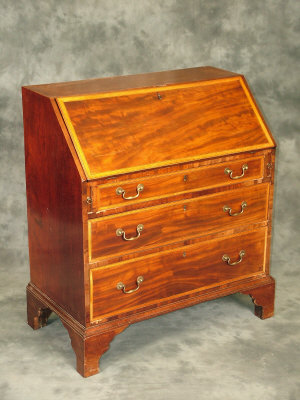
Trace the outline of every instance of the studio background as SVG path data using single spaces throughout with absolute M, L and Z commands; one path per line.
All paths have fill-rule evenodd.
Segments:
M 300 184 L 299 94 L 300 2 L 290 0 L 131 0 L 65 0 L 0 1 L 0 212 L 0 302 L 1 306 L 0 345 L 0 391 L 2 399 L 8 400 L 84 398 L 95 399 L 232 399 L 295 400 L 299 398 L 300 352 L 299 302 Z M 271 263 L 271 272 L 277 282 L 275 317 L 262 321 L 254 316 L 250 298 L 236 295 L 206 303 L 133 325 L 113 340 L 110 350 L 101 358 L 101 374 L 87 379 L 81 378 L 74 368 L 75 358 L 67 332 L 56 317 L 52 316 L 50 326 L 34 332 L 26 324 L 25 287 L 29 280 L 21 90 L 22 85 L 45 83 L 202 66 L 210 65 L 244 74 L 278 144 L 277 154 L 274 229 Z

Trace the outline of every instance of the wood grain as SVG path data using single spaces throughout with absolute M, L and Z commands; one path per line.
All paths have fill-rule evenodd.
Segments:
M 97 97 L 78 99 L 74 98 L 58 99 L 59 106 L 88 179 L 92 179 L 107 175 L 156 167 L 250 150 L 274 147 L 274 143 L 259 116 L 257 109 L 251 104 L 239 77 L 216 82 L 211 80 L 193 87 L 166 88 L 139 91 L 137 94 L 119 93 L 111 97 L 101 94 Z
M 23 88 L 23 107 L 25 142 L 26 183 L 27 197 L 28 234 L 30 265 L 30 278 L 32 282 L 82 323 L 85 323 L 84 292 L 83 247 L 82 220 L 81 177 L 55 114 L 51 100 Z
M 27 298 L 27 321 L 28 325 L 32 327 L 32 329 L 36 330 L 41 328 L 47 325 L 47 323 L 48 319 L 51 314 L 52 310 L 47 307 L 44 303 L 40 301 L 34 296 L 30 290 L 26 290 Z
M 91 319 L 135 308 L 144 304 L 153 303 L 165 298 L 223 283 L 228 281 L 241 279 L 251 275 L 263 273 L 264 267 L 266 228 L 248 233 L 202 243 L 190 246 L 186 246 L 174 251 L 163 253 L 105 267 L 90 270 L 92 287 L 91 314 Z M 118 282 L 124 282 L 127 291 L 136 288 L 136 280 L 138 276 L 143 276 L 144 280 L 139 290 L 131 294 L 125 294 L 116 288 Z M 223 254 L 228 254 L 232 261 L 238 261 L 240 250 L 245 250 L 246 254 L 242 262 L 234 266 L 227 265 L 222 259 Z
M 268 175 L 270 180 L 269 193 L 268 216 L 268 236 L 266 242 L 266 270 L 267 274 L 270 274 L 270 259 L 271 253 L 272 231 L 272 224 L 273 226 L 272 218 L 274 198 L 274 187 L 275 165 L 275 149 L 272 149 L 268 156 L 268 162 L 266 166 L 267 174 Z
M 112 339 L 130 324 L 198 303 L 239 292 L 252 296 L 257 317 L 268 318 L 274 314 L 274 280 L 269 274 L 274 181 L 275 143 L 243 76 L 210 67 L 138 75 L 25 87 L 23 92 L 29 245 L 31 280 L 27 287 L 27 321 L 34 330 L 45 326 L 52 311 L 58 314 L 69 333 L 77 361 L 77 371 L 85 377 L 99 372 L 99 358 L 107 350 Z M 127 201 L 116 195 L 116 187 L 123 186 L 129 196 L 134 195 L 137 183 L 143 183 L 145 188 L 137 200 Z M 116 235 L 116 228 L 123 228 L 128 237 L 134 236 L 139 223 L 145 225 L 139 240 L 126 242 Z M 250 166 L 243 179 L 232 181 L 224 172 L 225 167 L 232 168 L 234 175 L 240 175 L 243 162 Z M 243 200 L 249 204 L 242 215 L 231 217 L 222 210 L 224 205 L 230 206 L 234 212 L 239 212 Z M 144 278 L 139 290 L 127 295 L 117 288 L 117 283 L 123 282 L 127 291 L 135 289 L 138 275 Z M 232 267 L 225 263 L 221 256 L 228 254 L 232 262 L 237 261 L 241 250 L 246 252 L 242 261 Z M 87 197 L 92 197 L 92 204 L 87 204 Z
M 221 79 L 238 76 L 236 73 L 213 67 L 208 66 L 204 67 L 199 67 L 182 69 L 156 72 L 141 74 L 122 76 L 118 76 L 76 81 L 26 86 L 30 90 L 52 98 L 66 96 L 74 96 L 94 94 L 101 92 L 113 92 L 131 89 L 154 87 L 163 87 L 176 84 L 182 84 L 190 82 L 194 82 Z
M 217 164 L 225 162 L 231 162 L 257 157 L 263 156 L 264 158 L 270 153 L 271 149 L 259 150 L 260 149 L 236 154 L 232 154 L 226 155 L 219 157 L 215 157 L 208 159 L 193 161 L 177 164 L 155 168 L 144 170 L 139 171 L 139 170 L 127 173 L 104 177 L 100 177 L 100 178 L 96 180 L 88 181 L 88 185 L 91 187 L 104 184 L 110 184 L 117 183 L 123 181 L 129 181 L 133 179 L 138 179 L 146 177 L 154 177 L 162 174 L 163 175 L 178 172 L 183 172 L 188 169 L 192 169 L 197 168 L 208 166 L 214 166 Z
M 255 306 L 255 315 L 260 318 L 264 319 L 272 317 L 274 314 L 275 287 L 275 280 L 271 277 L 271 282 L 264 286 L 263 286 L 242 291 L 242 294 L 246 294 L 250 295 Z
M 98 372 L 99 370 L 98 360 L 102 353 L 108 349 L 110 340 L 118 333 L 122 331 L 130 324 L 154 317 L 169 312 L 223 296 L 226 296 L 239 291 L 249 290 L 253 293 L 259 293 L 259 288 L 266 289 L 271 285 L 275 285 L 272 277 L 261 274 L 251 277 L 204 289 L 200 291 L 186 293 L 179 297 L 176 297 L 176 301 L 169 300 L 161 301 L 159 304 L 147 305 L 138 309 L 138 312 L 121 312 L 117 315 L 112 316 L 107 318 L 95 319 L 86 327 L 82 325 L 64 310 L 31 283 L 27 286 L 27 291 L 30 292 L 30 297 L 34 299 L 34 303 L 40 305 L 44 309 L 52 310 L 58 315 L 69 332 L 72 344 L 77 360 L 77 371 L 84 376 L 89 376 Z M 85 342 L 87 342 L 87 352 L 85 349 Z M 260 298 L 260 303 L 266 305 L 271 303 L 262 303 Z
M 184 170 L 180 172 L 156 176 L 142 179 L 120 182 L 117 184 L 109 184 L 96 186 L 92 186 L 92 204 L 91 211 L 96 212 L 128 204 L 135 204 L 147 200 L 165 197 L 169 195 L 176 195 L 197 190 L 201 190 L 224 185 L 231 185 L 249 180 L 262 179 L 264 174 L 264 159 L 262 156 L 258 158 L 246 159 L 233 162 L 223 163 L 213 166 L 209 166 Z M 133 196 L 137 194 L 137 185 L 143 184 L 144 188 L 137 199 L 127 200 L 115 192 L 117 188 L 122 187 L 125 191 L 124 197 Z M 234 177 L 238 176 L 242 174 L 242 165 L 248 164 L 248 170 L 245 171 L 244 177 L 236 180 L 230 178 L 229 175 L 224 173 L 226 167 L 230 168 L 233 172 Z
M 89 220 L 89 252 L 91 261 L 114 255 L 139 251 L 144 249 L 191 238 L 207 234 L 216 231 L 224 231 L 242 224 L 246 225 L 254 221 L 258 222 L 267 220 L 268 183 L 240 189 L 218 193 L 189 200 L 182 201 L 108 217 L 93 219 Z M 116 230 L 121 227 L 125 232 L 127 237 L 133 237 L 137 235 L 136 229 L 139 224 L 144 224 L 144 229 L 137 240 L 127 241 L 116 235 Z M 234 216 L 229 216 L 228 212 L 223 212 L 223 206 L 227 205 L 232 208 L 233 212 L 239 212 L 243 201 L 247 201 L 247 206 L 242 215 Z
M 120 333 L 127 327 L 124 325 L 111 331 L 105 332 L 100 332 L 91 336 L 83 336 L 76 330 L 63 320 L 61 321 L 69 333 L 71 344 L 76 356 L 76 367 L 78 372 L 84 377 L 88 377 L 98 373 L 99 371 L 99 362 L 100 358 L 109 348 L 111 342 L 115 336 L 115 335 Z

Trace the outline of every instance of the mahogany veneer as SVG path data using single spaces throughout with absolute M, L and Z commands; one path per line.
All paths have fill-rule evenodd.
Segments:
M 86 377 L 99 372 L 99 358 L 108 349 L 112 338 L 132 323 L 191 305 L 238 292 L 250 295 L 255 305 L 255 314 L 263 319 L 273 316 L 275 283 L 269 272 L 275 153 L 276 145 L 242 75 L 210 67 L 74 82 L 23 87 L 23 101 L 30 266 L 31 278 L 27 287 L 28 323 L 35 330 L 45 325 L 52 310 L 58 314 L 69 333 L 76 356 L 78 372 Z

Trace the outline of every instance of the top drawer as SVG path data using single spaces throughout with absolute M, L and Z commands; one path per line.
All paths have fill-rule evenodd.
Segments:
M 104 184 L 91 187 L 91 195 L 92 201 L 91 212 L 98 212 L 107 209 L 136 203 L 152 199 L 181 194 L 187 192 L 211 188 L 223 185 L 228 185 L 249 180 L 259 179 L 263 178 L 264 164 L 264 156 L 249 158 L 226 162 L 213 165 L 190 169 L 178 172 L 149 177 L 145 177 L 138 179 L 123 181 L 116 183 Z

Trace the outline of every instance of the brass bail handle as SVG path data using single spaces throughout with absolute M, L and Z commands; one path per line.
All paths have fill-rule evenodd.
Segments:
M 245 163 L 242 167 L 242 174 L 238 176 L 233 176 L 233 172 L 230 168 L 226 167 L 224 171 L 226 175 L 227 173 L 231 179 L 239 179 L 243 177 L 244 177 L 245 173 L 248 169 L 248 165 L 246 164 Z
M 241 204 L 241 211 L 233 213 L 232 212 L 232 208 L 229 208 L 231 207 L 225 205 L 223 208 L 224 213 L 225 212 L 229 212 L 227 213 L 231 216 L 236 216 L 241 215 L 244 211 L 244 210 L 247 206 L 247 202 L 245 201 L 244 200 Z
M 144 228 L 143 224 L 140 224 L 136 226 L 137 236 L 132 237 L 128 238 L 127 239 L 125 231 L 121 228 L 118 228 L 116 231 L 116 235 L 118 236 L 122 236 L 122 238 L 126 241 L 130 241 L 138 239 L 141 235 L 141 231 L 142 232 Z
M 242 262 L 243 258 L 244 257 L 246 253 L 245 250 L 241 250 L 239 253 L 239 257 L 240 257 L 237 261 L 233 262 L 232 263 L 230 257 L 226 254 L 225 254 L 222 256 L 222 260 L 228 264 L 228 265 L 233 266 L 238 264 Z
M 144 189 L 144 185 L 142 184 L 138 184 L 136 188 L 136 190 L 137 194 L 134 196 L 125 197 L 125 191 L 122 187 L 118 187 L 116 190 L 116 194 L 118 195 L 122 195 L 123 199 L 128 200 L 132 200 L 138 198 L 140 194 Z
M 138 286 L 134 289 L 126 291 L 126 288 L 124 283 L 123 282 L 119 282 L 116 287 L 117 287 L 118 290 L 122 290 L 124 294 L 130 294 L 136 292 L 138 290 L 139 290 L 141 284 L 144 280 L 143 276 L 138 276 L 136 281 L 137 285 Z

